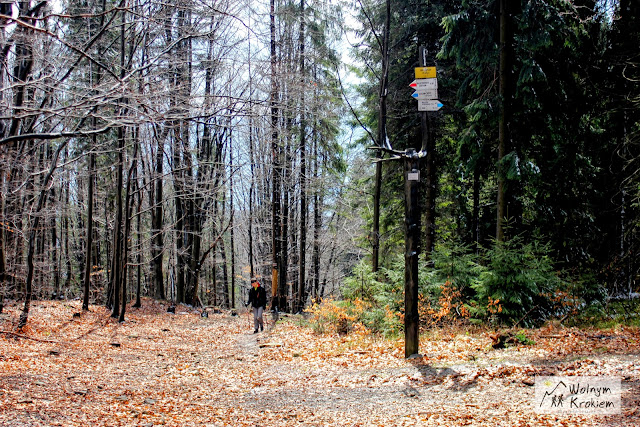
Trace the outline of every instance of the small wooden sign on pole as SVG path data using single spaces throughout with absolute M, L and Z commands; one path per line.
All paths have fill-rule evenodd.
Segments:
M 441 107 L 442 109 L 443 105 L 439 100 L 433 99 L 424 99 L 426 100 L 419 99 L 418 102 L 418 111 L 424 112 L 433 111 L 438 111 Z
M 408 85 L 416 90 L 427 89 L 437 89 L 438 87 L 437 82 L 437 78 L 431 78 L 429 79 L 416 79 Z
M 421 100 L 424 99 L 428 100 L 431 99 L 437 99 L 438 97 L 438 93 L 437 89 L 417 89 L 411 96 L 414 98 Z
M 418 79 L 425 79 L 436 78 L 436 67 L 416 67 L 415 70 L 415 78 Z

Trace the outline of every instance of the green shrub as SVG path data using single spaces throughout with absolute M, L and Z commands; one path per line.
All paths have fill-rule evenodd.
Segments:
M 553 316 L 562 316 L 584 307 L 585 296 L 596 302 L 602 298 L 599 288 L 590 281 L 566 281 L 555 270 L 549 247 L 536 240 L 526 242 L 519 236 L 505 242 L 496 242 L 492 248 L 477 254 L 465 246 L 453 243 L 438 244 L 428 263 L 422 257 L 419 266 L 420 319 L 423 325 L 434 326 L 459 318 L 468 318 L 473 323 L 496 322 L 527 327 L 534 326 Z M 363 301 L 370 307 L 354 319 L 373 331 L 387 335 L 401 332 L 404 307 L 405 265 L 403 256 L 399 255 L 385 268 L 381 268 L 377 275 L 371 272 L 370 262 L 363 260 L 355 267 L 351 276 L 345 279 L 341 294 L 348 301 Z
M 383 274 L 376 275 L 372 271 L 371 263 L 367 260 L 363 259 L 355 266 L 351 275 L 345 278 L 341 289 L 341 293 L 344 299 L 352 301 L 358 299 L 374 302 L 384 305 L 389 302 L 389 297 L 396 294 L 398 290 L 394 288 L 394 284 L 387 281 L 379 281 L 376 276 L 383 277 Z
M 468 248 L 461 246 L 447 246 L 441 245 L 432 253 L 432 261 L 428 263 L 422 257 L 419 263 L 419 291 L 420 295 L 419 306 L 420 316 L 423 325 L 431 326 L 460 317 L 466 317 L 468 312 L 467 305 L 463 303 L 469 299 L 473 291 L 471 285 L 482 268 L 475 262 L 476 256 L 468 253 Z M 400 333 L 403 327 L 405 272 L 405 263 L 403 255 L 397 255 L 387 268 L 382 267 L 377 275 L 373 274 L 369 262 L 363 260 L 354 269 L 352 275 L 346 278 L 341 289 L 343 297 L 349 301 L 365 300 L 371 304 L 371 308 L 362 314 L 358 321 L 374 332 L 388 336 Z
M 347 334 L 353 331 L 366 335 L 373 332 L 389 337 L 396 336 L 401 330 L 401 325 L 397 313 L 390 310 L 386 307 L 376 307 L 369 301 L 364 301 L 360 299 L 336 301 L 328 298 L 314 304 L 305 310 L 309 314 L 308 323 L 315 332 L 321 334 L 330 333 Z
M 480 272 L 479 280 L 472 285 L 476 293 L 473 315 L 483 317 L 493 317 L 505 323 L 515 324 L 519 323 L 524 326 L 531 326 L 553 315 L 554 306 L 553 297 L 557 290 L 567 287 L 554 269 L 548 246 L 535 241 L 525 243 L 521 237 L 515 237 L 505 242 L 496 242 L 494 246 L 485 253 L 484 258 L 485 269 Z
M 522 330 L 515 334 L 515 338 L 517 339 L 520 344 L 527 345 L 535 345 L 535 341 L 534 341 L 528 337 L 527 336 L 525 331 Z

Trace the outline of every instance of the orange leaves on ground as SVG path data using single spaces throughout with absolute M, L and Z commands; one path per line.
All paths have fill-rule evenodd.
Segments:
M 356 322 L 344 333 L 328 328 L 329 333 L 317 334 L 298 316 L 286 317 L 275 326 L 269 313 L 265 333 L 252 334 L 252 321 L 245 311 L 234 317 L 227 312 L 201 318 L 198 311 L 179 306 L 174 314 L 166 313 L 166 305 L 145 299 L 141 309 L 130 309 L 125 323 L 119 324 L 100 306 L 78 316 L 81 302 L 34 302 L 25 338 L 0 333 L 0 425 L 65 426 L 107 425 L 234 426 L 346 425 L 350 426 L 397 425 L 543 426 L 640 425 L 638 385 L 640 381 L 640 332 L 632 327 L 590 331 L 549 326 L 543 329 L 522 331 L 535 345 L 514 345 L 501 350 L 491 349 L 490 331 L 463 327 L 431 328 L 420 339 L 421 359 L 405 360 L 403 339 L 381 339 Z M 619 418 L 566 416 L 561 418 L 536 414 L 531 407 L 532 386 L 535 375 L 611 375 L 623 377 L 625 410 Z M 0 330 L 12 331 L 20 309 L 11 306 L 0 318 Z M 356 311 L 366 309 L 364 303 L 350 308 Z
M 470 313 L 461 300 L 461 292 L 455 287 L 451 281 L 446 281 L 442 287 L 437 304 L 432 305 L 423 295 L 419 295 L 419 315 L 426 327 L 430 327 L 441 326 L 447 323 L 449 324 L 454 323 L 460 319 L 465 319 L 469 317 Z

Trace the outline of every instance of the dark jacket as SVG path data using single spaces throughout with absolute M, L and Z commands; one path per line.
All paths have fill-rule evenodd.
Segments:
M 249 294 L 249 298 L 246 305 L 251 304 L 255 308 L 262 307 L 266 307 L 267 299 L 266 295 L 266 291 L 261 285 L 256 288 L 251 287 Z

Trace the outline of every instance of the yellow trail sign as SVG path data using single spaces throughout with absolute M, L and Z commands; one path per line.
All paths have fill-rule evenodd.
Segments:
M 418 79 L 436 78 L 436 67 L 416 67 L 415 70 L 415 78 Z

